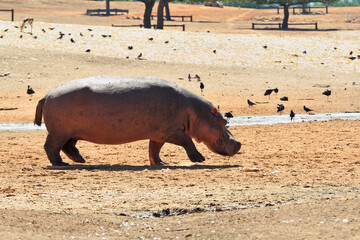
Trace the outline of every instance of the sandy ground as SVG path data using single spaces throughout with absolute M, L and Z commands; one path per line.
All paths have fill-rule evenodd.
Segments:
M 194 239 L 359 239 L 360 219 L 359 179 L 360 163 L 359 145 L 360 120 L 352 121 L 308 122 L 267 126 L 246 126 L 229 128 L 243 145 L 241 151 L 232 158 L 219 156 L 211 152 L 202 144 L 196 144 L 207 160 L 201 164 L 191 164 L 182 148 L 168 144 L 163 147 L 162 157 L 171 164 L 163 168 L 150 167 L 147 157 L 148 141 L 142 141 L 116 146 L 107 146 L 81 142 L 77 145 L 88 163 L 59 169 L 50 168 L 43 147 L 47 131 L 0 131 L 0 146 L 0 239 L 7 239 Z M 101 8 L 104 3 L 81 1 L 44 1 L 0 1 L 0 8 L 16 8 L 16 22 L 9 22 L 9 13 L 0 13 L 0 110 L 0 122 L 32 122 L 37 101 L 52 88 L 74 79 L 99 75 L 134 76 L 154 76 L 168 79 L 200 95 L 199 83 L 194 79 L 189 83 L 186 76 L 198 74 L 205 85 L 204 97 L 209 100 L 223 112 L 232 111 L 234 115 L 276 115 L 276 104 L 285 103 L 285 115 L 292 109 L 297 113 L 303 113 L 303 104 L 313 109 L 316 113 L 360 111 L 360 84 L 359 13 L 359 8 L 330 9 L 329 15 L 290 15 L 291 20 L 301 22 L 318 21 L 323 31 L 279 31 L 249 30 L 252 21 L 279 21 L 275 10 L 251 10 L 232 8 L 219 9 L 200 6 L 171 4 L 172 14 L 194 14 L 195 23 L 187 23 L 186 33 L 173 29 L 158 31 L 133 28 L 111 28 L 110 23 L 139 24 L 140 20 L 127 19 L 123 16 L 113 17 L 89 17 L 83 15 L 87 8 Z M 19 32 L 17 28 L 19 18 L 32 15 L 35 19 L 33 34 Z M 112 3 L 112 7 L 130 9 L 130 16 L 142 16 L 143 3 Z M 268 98 L 262 95 L 266 89 L 279 87 L 279 93 Z M 265 172 L 245 172 L 247 167 L 266 168 Z M 32 86 L 36 93 L 30 97 L 26 93 L 27 84 Z M 247 99 L 261 103 L 251 108 L 246 104 Z M 327 89 L 333 90 L 329 100 L 321 93 Z M 283 96 L 289 96 L 288 103 L 278 100 Z M 60 31 L 66 34 L 61 40 L 57 39 Z M 356 59 L 350 61 L 350 50 Z M 136 59 L 141 52 L 144 57 Z M 64 161 L 71 163 L 64 155 Z

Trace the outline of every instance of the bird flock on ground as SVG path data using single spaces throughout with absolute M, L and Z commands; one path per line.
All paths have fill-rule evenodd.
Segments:
M 190 82 L 194 79 L 201 84 L 199 85 L 201 93 L 203 93 L 205 86 L 198 74 L 192 77 L 190 73 L 188 75 L 188 81 Z M 70 36 L 69 41 L 74 44 L 76 43 L 75 38 L 70 32 L 66 34 L 60 31 L 59 30 L 59 35 L 56 40 L 62 40 L 66 35 Z M 278 94 L 279 90 L 278 88 L 270 88 L 265 90 L 264 96 L 268 96 L 269 100 L 272 93 Z M 281 114 L 285 109 L 285 104 L 276 104 L 277 112 Z M 326 96 L 328 101 L 329 97 L 332 92 L 328 89 L 321 93 Z M 248 99 L 247 98 L 247 103 L 250 108 L 258 104 Z M 28 85 L 27 94 L 31 95 L 36 92 Z M 225 116 L 228 120 L 233 117 L 232 112 L 225 112 Z M 45 34 L 48 30 L 53 31 L 55 30 L 55 27 L 50 27 L 46 30 L 44 28 L 40 30 Z M 294 119 L 295 115 L 294 111 L 290 109 L 290 118 L 291 122 Z M 353 56 L 354 52 L 351 50 L 349 53 L 349 59 L 354 60 L 357 58 Z M 303 108 L 306 113 L 311 113 L 313 110 L 309 108 L 304 105 Z M 280 101 L 289 101 L 289 99 L 286 95 L 280 98 Z M 110 38 L 113 37 L 109 34 L 100 34 L 104 38 Z M 136 59 L 143 60 L 143 54 L 140 52 Z M 264 43 L 263 47 L 265 50 L 268 49 L 268 45 Z M 128 46 L 128 50 L 132 50 L 135 48 L 132 46 Z M 91 33 L 94 29 L 88 28 L 87 31 Z M 147 39 L 152 42 L 155 38 L 151 37 Z M 86 49 L 85 52 L 87 53 L 91 52 L 91 49 Z M 81 31 L 78 36 L 83 37 L 84 35 Z M 3 32 L 4 33 L 8 32 L 9 29 L 4 29 Z M 19 34 L 19 38 L 23 38 L 23 34 Z M 303 50 L 303 54 L 307 54 L 307 50 Z M 166 41 L 164 43 L 168 45 L 169 41 Z M 27 34 L 33 35 L 32 31 Z M 216 54 L 216 50 L 213 50 L 213 53 Z M 32 38 L 37 39 L 36 35 Z M 91 37 L 94 37 L 94 34 L 91 34 Z M 3 38 L 3 35 L 0 35 L 0 38 Z M 334 47 L 334 50 L 337 50 L 337 47 Z M 14 26 L 15 28 L 19 28 L 18 26 Z M 356 56 L 359 58 L 360 55 Z

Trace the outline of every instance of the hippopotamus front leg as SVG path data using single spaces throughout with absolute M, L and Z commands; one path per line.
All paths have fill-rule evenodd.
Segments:
M 182 146 L 186 151 L 187 154 L 189 158 L 192 162 L 203 162 L 205 159 L 202 155 L 196 148 L 191 138 L 184 132 L 180 130 L 178 130 L 172 135 L 171 135 L 165 139 L 164 138 L 165 142 L 167 142 Z
M 162 161 L 159 155 L 161 149 L 165 142 L 158 141 L 152 140 L 150 140 L 149 145 L 149 157 L 151 165 L 164 165 L 169 163 Z

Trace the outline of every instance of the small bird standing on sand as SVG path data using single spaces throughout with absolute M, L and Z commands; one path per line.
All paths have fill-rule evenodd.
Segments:
M 304 52 L 303 50 L 303 54 L 307 54 L 307 53 L 306 49 Z
M 46 33 L 45 29 L 42 29 L 42 32 L 45 33 Z
M 328 98 L 331 94 L 331 90 L 327 90 L 322 93 L 322 94 L 327 96 L 327 100 L 328 102 Z
M 75 43 L 74 39 L 72 38 L 70 39 L 71 43 Z
M 59 32 L 60 36 L 56 39 L 62 39 L 65 34 L 61 32 Z
M 291 122 L 295 116 L 295 112 L 294 114 L 293 110 L 290 111 L 290 114 Z
M 188 77 L 189 83 L 191 80 L 191 76 L 189 72 Z
M 87 53 L 91 51 L 91 49 L 88 49 L 84 52 L 88 52 Z
M 200 76 L 196 74 L 195 77 L 199 83 L 201 80 Z
M 277 104 L 277 112 L 280 112 L 281 113 L 285 108 L 283 104 Z
M 304 105 L 303 108 L 305 111 L 305 112 L 309 113 L 308 112 L 314 111 L 312 109 L 308 108 Z
M 268 94 L 270 100 L 270 96 L 273 90 L 274 89 L 267 89 L 264 94 L 264 96 L 267 96 Z
M 266 44 L 262 47 L 265 49 L 267 49 L 268 46 Z
M 151 38 L 148 38 L 148 40 L 153 41 L 153 37 L 149 37 Z
M 230 118 L 233 118 L 233 116 L 231 112 L 230 110 L 230 112 L 227 112 L 223 115 L 227 118 L 228 122 Z
M 137 58 L 137 59 L 141 59 L 142 55 L 142 53 L 140 53 Z
M 27 94 L 31 95 L 35 93 L 35 91 L 29 86 L 31 85 L 28 85 Z
M 249 106 L 250 107 L 255 105 L 257 104 L 253 102 L 248 99 L 247 98 L 247 102 Z
M 353 51 L 350 51 L 349 55 L 352 55 L 353 53 Z
M 273 90 L 276 94 L 277 96 L 278 90 L 279 92 L 278 88 L 274 88 Z
M 200 81 L 200 86 L 201 92 L 203 92 L 204 86 L 205 85 L 201 82 Z
M 128 49 L 131 50 L 133 49 L 133 46 L 128 46 Z
M 282 101 L 288 101 L 288 97 L 286 96 L 282 97 L 279 99 Z
M 83 33 L 82 35 L 81 31 L 79 35 L 82 37 L 83 37 Z

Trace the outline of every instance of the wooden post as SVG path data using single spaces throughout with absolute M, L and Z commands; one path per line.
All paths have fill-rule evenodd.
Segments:
M 328 14 L 328 6 L 326 6 L 326 14 Z
M 254 25 L 256 24 L 252 23 L 252 29 L 254 29 Z
M 193 21 L 192 16 L 191 14 L 190 19 L 191 23 Z
M 279 14 L 279 6 L 277 6 L 277 14 Z
M 295 14 L 295 7 L 293 7 L 293 14 Z
M 315 30 L 318 30 L 317 21 L 315 24 Z
M 183 25 L 182 28 L 183 26 L 183 31 L 185 31 L 185 24 L 183 24 Z
M 11 9 L 11 13 L 12 11 L 11 16 L 11 21 L 14 21 L 14 9 Z
M 279 29 L 281 29 L 281 23 L 279 23 Z

